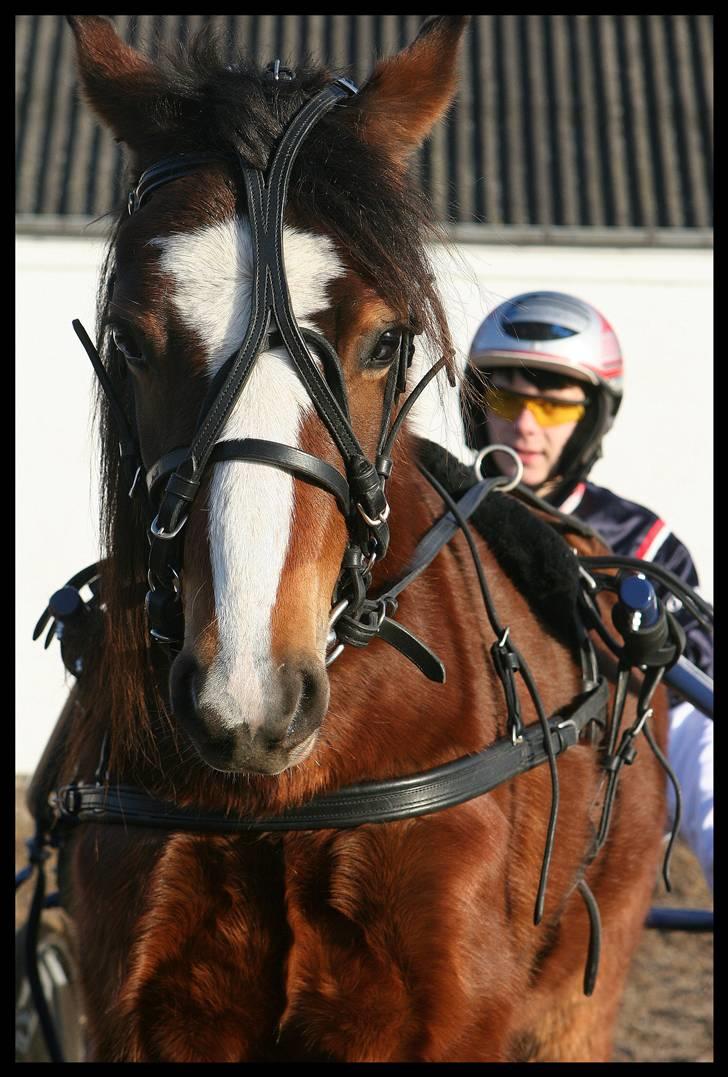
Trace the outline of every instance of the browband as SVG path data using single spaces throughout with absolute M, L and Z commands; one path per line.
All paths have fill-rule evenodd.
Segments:
M 349 484 L 343 475 L 331 465 L 297 448 L 261 439 L 248 438 L 219 441 L 208 459 L 210 463 L 237 460 L 244 460 L 276 466 L 302 478 L 332 494 L 336 499 L 342 513 L 347 516 L 351 510 L 351 494 Z M 168 480 L 180 463 L 188 457 L 189 451 L 188 447 L 181 447 L 166 454 L 149 469 L 146 476 L 147 487 L 152 501 L 156 502 L 161 484 Z

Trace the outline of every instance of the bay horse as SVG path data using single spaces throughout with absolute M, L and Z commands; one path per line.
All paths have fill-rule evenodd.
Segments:
M 455 373 L 446 319 L 427 258 L 428 212 L 408 177 L 408 161 L 450 104 L 457 87 L 458 48 L 468 16 L 431 16 L 410 46 L 380 63 L 360 91 L 320 66 L 225 64 L 205 36 L 176 58 L 155 63 L 122 41 L 106 16 L 70 16 L 85 98 L 130 154 L 133 192 L 114 229 L 100 292 L 99 346 L 110 397 L 100 393 L 105 548 L 102 627 L 53 740 L 54 780 L 66 782 L 95 773 L 180 809 L 226 817 L 275 816 L 354 784 L 422 773 L 479 752 L 507 734 L 503 685 L 489 657 L 497 636 L 475 601 L 477 585 L 464 534 L 456 535 L 398 597 L 396 614 L 429 677 L 377 633 L 394 604 L 380 608 L 374 629 L 350 615 L 361 579 L 377 593 L 408 570 L 421 538 L 443 514 L 443 501 L 417 465 L 421 449 L 406 420 L 382 454 L 383 420 L 399 412 L 416 334 L 421 368 Z M 76 928 L 88 1023 L 88 1061 L 140 1062 L 341 1061 L 606 1061 L 630 958 L 639 940 L 655 880 L 664 818 L 664 780 L 654 759 L 642 752 L 622 778 L 608 842 L 593 863 L 585 865 L 602 788 L 598 752 L 583 739 L 559 759 L 560 808 L 541 923 L 532 921 L 552 789 L 544 765 L 446 810 L 345 828 L 223 833 L 93 824 L 73 830 L 64 859 L 68 903 Z M 475 536 L 494 605 L 536 678 L 546 714 L 559 713 L 583 690 L 579 657 L 492 553 L 497 545 Z M 590 921 L 576 885 L 586 880 L 600 906 L 603 926 L 601 968 L 590 998 L 582 990 Z M 151 525 L 139 478 L 119 455 L 119 423 L 136 438 L 157 514 Z M 247 349 L 251 358 L 237 394 L 216 414 L 232 359 Z M 506 538 L 547 577 L 550 567 L 523 527 Z M 341 482 L 358 491 L 358 514 L 343 513 Z M 331 639 L 349 616 L 344 651 L 332 662 Z M 538 727 L 537 707 L 523 692 L 522 724 Z M 189 461 L 209 423 L 213 431 L 190 472 Z M 387 498 L 369 463 L 380 452 Z M 431 644 L 448 675 L 428 666 Z M 351 584 L 340 609 L 342 574 Z M 664 745 L 664 714 L 654 719 Z

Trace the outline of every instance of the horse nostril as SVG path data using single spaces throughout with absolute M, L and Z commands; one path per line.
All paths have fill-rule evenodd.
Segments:
M 300 701 L 300 705 L 302 706 L 314 699 L 317 692 L 318 687 L 316 679 L 314 675 L 307 671 L 302 671 L 302 681 Z
M 317 689 L 316 679 L 313 675 L 306 671 L 301 671 L 301 685 L 299 697 L 293 717 L 286 731 L 286 738 L 291 738 L 295 734 L 301 715 L 305 714 L 307 706 L 315 697 Z

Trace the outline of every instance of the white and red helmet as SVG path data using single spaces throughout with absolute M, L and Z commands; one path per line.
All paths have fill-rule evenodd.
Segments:
M 537 291 L 518 295 L 502 303 L 482 322 L 472 342 L 469 361 L 473 367 L 484 373 L 505 368 L 516 370 L 546 370 L 584 383 L 591 404 L 564 452 L 562 476 L 572 482 L 584 477 L 599 456 L 602 439 L 611 426 L 622 400 L 623 360 L 618 338 L 606 318 L 591 305 L 573 296 L 559 292 Z

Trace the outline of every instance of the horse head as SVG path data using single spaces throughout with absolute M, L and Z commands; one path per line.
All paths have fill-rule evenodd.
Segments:
M 251 188 L 270 180 L 270 165 L 300 111 L 330 84 L 333 76 L 321 67 L 226 65 L 202 38 L 182 61 L 156 64 L 122 41 L 105 16 L 71 16 L 84 92 L 94 111 L 128 150 L 134 181 L 131 212 L 122 215 L 113 240 L 99 329 L 107 370 L 131 417 L 144 470 L 151 473 L 152 507 L 158 511 L 172 482 L 179 491 L 186 480 L 161 464 L 190 446 L 219 404 L 219 392 L 254 323 L 261 326 L 241 388 L 214 441 L 247 445 L 246 455 L 208 461 L 184 519 L 184 548 L 150 582 L 180 607 L 184 622 L 182 645 L 170 668 L 170 693 L 174 714 L 204 761 L 217 770 L 277 774 L 310 755 L 328 705 L 327 646 L 345 561 L 353 546 L 365 560 L 378 551 L 377 534 L 343 509 L 330 468 L 351 483 L 351 453 L 344 463 L 336 409 L 320 385 L 325 381 L 367 464 L 374 461 L 406 376 L 405 350 L 412 333 L 422 331 L 441 352 L 448 349 L 446 325 L 424 253 L 424 213 L 406 178 L 408 160 L 449 105 L 455 90 L 458 44 L 467 16 L 433 16 L 410 46 L 378 65 L 359 93 L 343 94 L 291 148 L 278 231 L 267 231 L 251 205 Z M 295 323 L 283 340 L 273 320 L 259 314 L 260 289 L 270 287 Z M 319 377 L 306 385 L 288 339 L 298 335 Z M 273 461 L 250 458 L 252 444 L 277 445 Z M 305 455 L 304 473 L 292 468 L 280 445 Z M 137 517 L 135 538 L 120 535 L 144 556 Z M 117 479 L 117 516 L 129 515 Z M 158 524 L 157 549 L 172 535 Z M 258 272 L 263 251 L 267 273 Z

